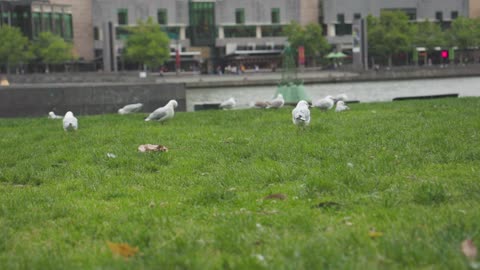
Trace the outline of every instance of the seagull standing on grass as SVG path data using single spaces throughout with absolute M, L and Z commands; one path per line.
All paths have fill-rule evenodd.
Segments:
M 131 104 L 127 105 L 122 108 L 118 110 L 118 113 L 122 115 L 127 114 L 128 114 L 140 111 L 143 106 L 143 104 L 141 103 L 137 103 L 135 104 Z
M 170 119 L 174 117 L 174 110 L 178 105 L 177 101 L 175 100 L 171 100 L 163 107 L 161 107 L 152 112 L 145 120 L 146 121 L 156 120 L 160 122 Z
M 236 103 L 235 99 L 232 97 L 222 102 L 219 106 L 219 108 L 226 110 L 227 109 L 233 109 L 235 107 Z
M 340 93 L 342 94 L 337 95 L 335 99 L 338 101 L 342 101 L 346 102 L 348 100 L 348 96 L 344 93 Z
M 341 100 L 337 102 L 336 105 L 335 111 L 338 112 L 340 112 L 351 109 L 346 105 L 344 101 Z
M 277 109 L 283 107 L 283 106 L 285 102 L 282 94 L 279 93 L 276 98 L 269 102 L 269 104 L 267 108 L 273 108 Z
M 70 131 L 79 129 L 78 128 L 78 121 L 71 111 L 68 111 L 65 115 L 63 119 L 63 127 L 65 131 Z
M 292 120 L 295 125 L 302 127 L 308 126 L 310 122 L 310 113 L 308 101 L 302 100 L 297 103 L 296 107 L 292 110 Z
M 320 99 L 315 102 L 313 102 L 313 107 L 316 107 L 323 111 L 326 111 L 330 109 L 334 106 L 335 102 L 334 98 L 331 96 L 327 96 L 324 98 Z
M 53 111 L 50 111 L 48 115 L 48 118 L 51 119 L 63 119 L 63 117 L 55 114 Z

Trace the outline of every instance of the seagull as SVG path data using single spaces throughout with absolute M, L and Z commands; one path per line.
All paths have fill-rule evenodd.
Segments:
M 136 112 L 140 111 L 142 109 L 143 105 L 142 103 L 138 103 L 134 104 L 131 104 L 127 105 L 122 108 L 118 110 L 118 113 L 122 115 Z
M 322 111 L 326 111 L 330 109 L 334 106 L 335 102 L 334 98 L 331 96 L 326 96 L 325 98 L 317 100 L 316 102 L 313 102 L 313 107 L 316 107 L 322 110 Z
M 78 128 L 78 121 L 71 111 L 68 111 L 65 115 L 63 119 L 63 127 L 65 131 L 70 131 L 79 129 Z
M 341 100 L 336 103 L 336 107 L 335 111 L 338 112 L 340 112 L 351 109 L 346 105 L 344 101 Z
M 308 101 L 302 100 L 298 102 L 296 107 L 292 110 L 292 120 L 295 125 L 302 127 L 309 125 L 310 121 L 310 113 Z
M 276 98 L 269 102 L 269 104 L 267 108 L 275 108 L 277 109 L 283 107 L 283 106 L 285 102 L 282 94 L 279 93 Z
M 152 112 L 145 120 L 145 121 L 156 120 L 160 122 L 170 119 L 174 117 L 174 110 L 178 105 L 177 101 L 175 100 L 171 100 L 163 107 L 161 107 Z
M 235 107 L 236 103 L 235 99 L 232 97 L 222 102 L 219 106 L 219 108 L 224 109 L 224 110 L 227 109 L 233 109 Z
M 50 111 L 48 115 L 48 118 L 51 119 L 63 119 L 63 117 L 55 114 L 53 111 Z
M 335 100 L 340 101 L 344 101 L 345 103 L 348 99 L 348 96 L 344 93 L 340 93 L 342 94 L 337 95 L 335 99 Z

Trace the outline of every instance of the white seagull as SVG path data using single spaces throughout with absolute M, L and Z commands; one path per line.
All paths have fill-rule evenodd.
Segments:
M 292 110 L 292 120 L 295 125 L 302 127 L 309 125 L 310 121 L 310 113 L 308 101 L 302 100 L 297 103 L 296 107 Z
M 332 96 L 327 96 L 314 102 L 313 103 L 313 107 L 315 107 L 321 109 L 322 111 L 326 111 L 330 109 L 334 106 L 335 102 L 335 101 Z
M 79 129 L 78 128 L 78 121 L 71 111 L 68 111 L 65 115 L 63 119 L 63 127 L 65 131 L 70 131 Z
M 131 104 L 127 105 L 122 108 L 118 110 L 118 113 L 122 115 L 127 114 L 128 114 L 140 111 L 142 109 L 143 105 L 142 103 L 137 103 L 135 104 Z
M 59 115 L 57 115 L 52 111 L 50 111 L 48 115 L 48 118 L 51 119 L 63 119 L 63 117 Z
M 337 95 L 335 99 L 335 100 L 340 101 L 344 101 L 345 103 L 348 99 L 348 96 L 344 93 L 340 93 L 342 94 Z
M 344 101 L 341 100 L 337 102 L 336 105 L 335 111 L 338 112 L 340 112 L 351 109 L 346 105 Z
M 233 109 L 235 107 L 236 103 L 235 99 L 232 97 L 222 102 L 219 106 L 219 108 L 226 110 L 227 109 Z
M 267 108 L 275 108 L 277 109 L 283 107 L 283 106 L 285 102 L 282 94 L 279 93 L 276 98 L 269 102 L 269 104 Z
M 145 120 L 145 121 L 156 120 L 160 122 L 170 119 L 174 117 L 174 110 L 178 105 L 177 101 L 175 100 L 171 100 L 163 107 L 161 107 L 152 112 Z

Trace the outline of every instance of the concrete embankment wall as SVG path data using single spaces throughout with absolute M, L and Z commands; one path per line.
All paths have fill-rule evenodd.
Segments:
M 0 87 L 0 117 L 16 117 L 47 116 L 49 111 L 53 111 L 57 114 L 63 115 L 66 111 L 71 111 L 77 115 L 97 114 L 108 113 L 116 113 L 118 109 L 127 104 L 136 103 L 144 103 L 143 112 L 150 112 L 159 107 L 163 106 L 171 99 L 177 100 L 179 107 L 175 110 L 180 111 L 186 111 L 186 101 L 185 84 L 100 84 L 94 85 L 84 84 L 80 85 L 76 84 L 64 84 L 29 86 L 16 85 L 8 87 Z

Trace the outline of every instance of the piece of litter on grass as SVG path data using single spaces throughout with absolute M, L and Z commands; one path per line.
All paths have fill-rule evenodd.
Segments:
M 349 162 L 348 164 L 347 162 L 347 167 L 352 168 L 355 166 L 353 164 Z
M 121 257 L 128 258 L 133 257 L 137 252 L 138 254 L 139 248 L 137 247 L 133 247 L 128 244 L 124 243 L 115 243 L 107 241 L 107 245 L 108 245 L 113 254 L 123 256 Z
M 368 233 L 368 236 L 373 239 L 378 238 L 382 236 L 383 236 L 383 232 L 376 231 L 373 227 Z
M 461 245 L 461 249 L 463 253 L 469 260 L 473 261 L 476 259 L 477 253 L 477 249 L 474 243 L 473 243 L 472 239 L 467 239 L 463 241 Z
M 116 158 L 117 156 L 115 154 L 111 153 L 107 153 L 107 157 L 110 158 Z
M 149 144 L 139 145 L 138 150 L 141 152 L 168 152 L 168 148 L 166 146 L 160 145 Z

